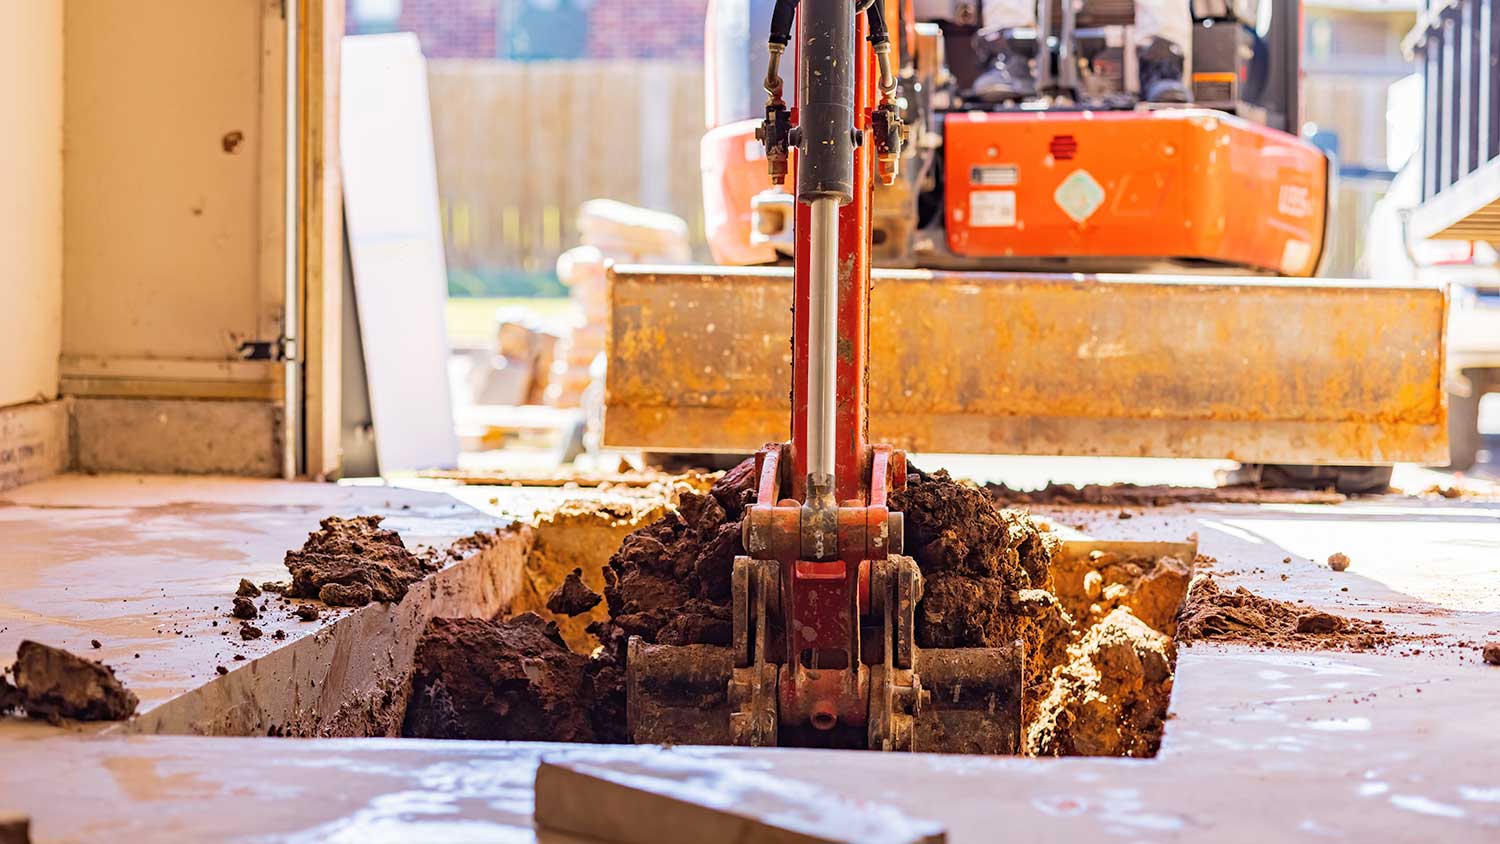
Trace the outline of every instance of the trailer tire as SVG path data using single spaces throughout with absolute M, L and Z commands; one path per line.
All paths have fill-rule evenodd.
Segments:
M 1383 494 L 1389 490 L 1393 471 L 1393 466 L 1357 466 L 1270 464 L 1245 464 L 1233 477 L 1243 478 L 1262 488 L 1317 490 L 1331 489 L 1344 494 Z
M 1446 468 L 1455 471 L 1468 471 L 1477 463 L 1481 440 L 1478 424 L 1479 406 L 1482 396 L 1477 383 L 1468 397 L 1449 393 L 1448 429 L 1450 458 Z

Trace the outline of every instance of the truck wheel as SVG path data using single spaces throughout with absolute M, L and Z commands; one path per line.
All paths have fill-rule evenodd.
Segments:
M 1331 489 L 1344 494 L 1382 494 L 1389 490 L 1393 466 L 1351 466 L 1272 464 L 1247 464 L 1241 470 L 1250 470 L 1237 476 L 1255 475 L 1258 468 L 1258 481 L 1255 485 L 1265 488 L 1281 488 L 1315 490 Z
M 1473 389 L 1468 397 L 1449 394 L 1448 434 L 1449 438 L 1450 460 L 1446 468 L 1456 471 L 1470 470 L 1476 463 L 1481 440 L 1478 424 L 1479 406 L 1482 396 L 1478 389 Z

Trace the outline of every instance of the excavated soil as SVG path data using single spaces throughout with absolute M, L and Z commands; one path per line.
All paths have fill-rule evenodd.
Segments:
M 596 740 L 589 718 L 591 685 L 588 675 L 589 657 L 571 651 L 554 624 L 529 611 L 502 623 L 470 618 L 437 618 L 432 621 L 417 647 L 411 697 L 401 732 L 407 737 L 584 742 Z
M 1024 739 L 1028 756 L 1109 756 L 1150 757 L 1159 749 L 1172 682 L 1176 654 L 1171 638 L 1149 627 L 1125 607 L 1117 607 L 1086 631 L 1081 640 L 1067 650 L 1067 661 L 1055 671 L 1050 692 L 1038 707 L 1038 716 L 1030 722 Z
M 1210 576 L 1200 575 L 1192 581 L 1178 624 L 1177 639 L 1182 642 L 1209 640 L 1297 650 L 1324 649 L 1367 651 L 1388 644 L 1394 639 L 1381 621 L 1368 621 L 1344 617 L 1257 595 L 1242 587 L 1224 592 Z
M 319 530 L 311 533 L 301 550 L 288 551 L 284 562 L 293 579 L 285 594 L 290 597 L 318 599 L 332 606 L 360 606 L 375 601 L 386 603 L 399 602 L 413 583 L 441 568 L 442 563 L 433 555 L 419 557 L 407 549 L 397 532 L 380 527 L 381 516 L 359 516 L 347 519 L 329 516 L 321 521 Z
M 62 718 L 93 721 L 126 719 L 135 712 L 139 699 L 116 678 L 112 669 L 102 663 L 77 656 L 64 650 L 29 641 L 21 641 L 16 660 L 11 669 L 14 685 L 0 677 L 0 714 L 21 708 L 30 717 L 55 721 Z
M 1185 487 L 1162 485 L 1140 485 L 1127 483 L 1103 485 L 1090 484 L 1080 487 L 1070 484 L 1050 483 L 1041 490 L 1015 490 L 1003 484 L 990 483 L 985 485 L 986 490 L 1004 505 L 1097 505 L 1120 506 L 1163 506 L 1192 503 L 1278 503 L 1339 504 L 1347 500 L 1347 496 L 1333 491 L 1266 489 L 1251 486 Z
M 564 640 L 578 653 L 588 654 L 599 644 L 589 626 L 605 621 L 610 615 L 602 600 L 580 612 L 567 612 L 575 607 L 550 608 L 553 595 L 567 584 L 576 569 L 578 585 L 589 593 L 604 595 L 607 586 L 605 568 L 613 553 L 632 532 L 663 517 L 672 498 L 682 502 L 695 495 L 690 484 L 661 490 L 660 494 L 635 500 L 623 498 L 589 502 L 569 502 L 530 523 L 511 528 L 531 535 L 531 548 L 520 589 L 511 606 L 510 613 L 535 612 L 556 623 Z M 587 601 L 583 591 L 574 590 L 569 600 Z
M 521 737 L 551 740 L 626 741 L 624 709 L 625 642 L 634 634 L 649 643 L 728 645 L 732 631 L 730 577 L 734 557 L 742 552 L 740 522 L 754 494 L 754 463 L 748 460 L 722 476 L 706 493 L 682 490 L 674 508 L 660 518 L 626 534 L 600 572 L 605 603 L 587 611 L 589 640 L 565 636 L 540 611 L 549 602 L 558 620 L 589 599 L 591 569 L 554 550 L 542 562 L 549 588 L 524 599 L 516 609 L 536 610 L 504 620 L 448 620 L 431 626 L 418 649 L 418 672 L 403 735 L 439 737 Z M 1180 563 L 1133 569 L 1101 563 L 1116 590 L 1090 615 L 1088 603 L 1071 609 L 1054 591 L 1054 556 L 1059 543 L 1022 512 L 1002 509 L 984 489 L 914 469 L 891 505 L 905 513 L 906 547 L 924 573 L 925 593 L 917 609 L 917 640 L 922 647 L 986 647 L 1022 640 L 1027 645 L 1026 699 L 1027 750 L 1039 754 L 1100 753 L 1149 756 L 1157 747 L 1170 693 L 1173 654 L 1169 637 L 1132 616 L 1131 596 L 1140 589 L 1142 610 L 1161 616 Z

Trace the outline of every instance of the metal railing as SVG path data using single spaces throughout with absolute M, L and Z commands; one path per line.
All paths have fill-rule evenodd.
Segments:
M 1424 76 L 1425 95 L 1422 172 L 1422 200 L 1426 203 L 1462 193 L 1466 210 L 1451 207 L 1442 215 L 1448 227 L 1474 222 L 1473 215 L 1491 207 L 1500 194 L 1500 118 L 1500 19 L 1496 19 L 1500 0 L 1425 0 L 1418 22 L 1404 45 Z

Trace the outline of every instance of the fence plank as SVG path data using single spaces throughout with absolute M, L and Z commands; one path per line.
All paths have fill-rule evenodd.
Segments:
M 704 257 L 699 143 L 703 132 L 703 69 L 694 64 L 614 60 L 524 63 L 450 58 L 428 62 L 444 238 L 450 269 L 473 272 L 549 272 L 559 254 L 577 243 L 576 215 L 579 204 L 592 198 L 609 198 L 673 213 L 687 219 L 695 253 Z

